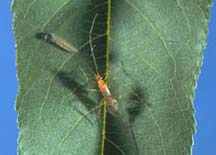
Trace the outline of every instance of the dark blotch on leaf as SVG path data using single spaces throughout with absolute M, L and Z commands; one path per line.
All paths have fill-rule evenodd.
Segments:
M 132 88 L 132 90 L 129 95 L 129 105 L 127 109 L 127 111 L 129 114 L 129 119 L 130 123 L 133 123 L 134 121 L 137 117 L 139 115 L 144 111 L 146 107 L 150 106 L 151 105 L 146 102 L 147 100 L 146 96 L 147 96 L 142 88 L 137 84 Z

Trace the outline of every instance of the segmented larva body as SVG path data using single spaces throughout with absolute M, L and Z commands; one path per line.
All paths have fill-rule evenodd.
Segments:
M 73 46 L 73 45 L 66 41 L 62 38 L 52 33 L 45 33 L 44 35 L 44 39 L 47 41 L 56 45 L 70 53 L 74 54 L 74 53 L 78 52 L 78 49 Z

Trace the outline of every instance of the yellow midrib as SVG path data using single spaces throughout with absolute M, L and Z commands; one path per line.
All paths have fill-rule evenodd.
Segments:
M 108 9 L 107 18 L 107 25 L 106 36 L 107 34 L 106 43 L 106 67 L 105 80 L 107 80 L 109 76 L 109 60 L 110 44 L 110 39 L 109 41 L 110 35 L 110 26 L 111 22 L 110 24 L 111 16 L 111 0 L 108 0 L 108 4 L 107 5 Z M 107 108 L 107 104 L 104 100 L 103 120 L 102 123 L 103 123 L 102 132 L 102 140 L 101 151 L 101 155 L 104 155 L 105 140 L 106 132 L 106 124 Z

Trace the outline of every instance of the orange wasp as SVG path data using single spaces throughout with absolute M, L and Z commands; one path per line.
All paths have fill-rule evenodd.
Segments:
M 89 35 L 89 44 L 90 42 L 91 53 L 92 55 L 95 68 L 96 71 L 95 78 L 97 82 L 98 87 L 106 102 L 108 106 L 109 111 L 113 114 L 119 113 L 118 112 L 118 105 L 117 101 L 113 98 L 109 89 L 106 83 L 103 78 L 99 73 L 98 68 L 96 61 L 95 55 L 93 49 L 92 40 L 91 36 L 93 29 L 94 25 L 97 15 L 98 14 L 96 14 L 92 22 L 92 24 Z
M 113 98 L 108 87 L 106 83 L 103 79 L 101 75 L 98 73 L 97 72 L 95 76 L 96 78 L 97 84 L 99 88 L 99 89 L 102 94 L 108 105 L 108 107 L 111 113 L 117 113 L 118 111 L 118 105 L 117 101 Z

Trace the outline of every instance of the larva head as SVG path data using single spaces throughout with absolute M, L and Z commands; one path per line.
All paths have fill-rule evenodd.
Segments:
M 36 34 L 36 36 L 39 40 L 40 39 L 44 40 L 48 42 L 52 42 L 53 36 L 53 34 L 51 33 L 44 32 L 40 32 Z
M 48 42 L 52 42 L 53 36 L 53 34 L 49 33 L 44 33 L 44 40 L 46 40 Z

